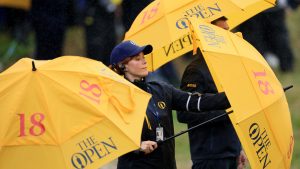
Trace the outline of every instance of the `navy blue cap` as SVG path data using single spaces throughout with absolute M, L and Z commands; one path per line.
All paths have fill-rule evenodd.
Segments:
M 153 49 L 154 48 L 150 45 L 140 46 L 136 45 L 133 41 L 124 41 L 122 42 L 113 48 L 110 58 L 110 64 L 116 64 L 122 61 L 128 57 L 136 56 L 137 55 L 141 52 L 143 52 L 145 55 L 151 53 Z

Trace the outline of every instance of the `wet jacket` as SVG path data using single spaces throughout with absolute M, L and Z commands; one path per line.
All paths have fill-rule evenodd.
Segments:
M 240 153 L 241 145 L 234 129 L 230 120 L 228 116 L 223 116 L 223 117 L 213 121 L 207 124 L 189 132 L 189 137 L 191 156 L 193 162 L 198 160 L 223 158 L 230 157 L 237 157 Z M 188 66 L 184 72 L 181 83 L 181 87 L 184 91 L 206 93 L 217 93 L 217 90 L 211 75 L 202 55 L 200 58 L 195 60 Z M 222 114 L 225 113 L 224 109 L 219 111 L 213 111 L 202 113 L 182 112 L 178 111 L 177 114 L 178 121 L 183 123 L 187 123 L 188 128 L 196 125 L 200 123 Z
M 195 111 L 199 111 L 198 108 L 205 110 L 210 109 L 216 106 L 215 108 L 218 109 L 226 108 L 230 107 L 229 103 L 224 93 L 211 96 L 202 95 L 199 103 L 199 95 L 192 95 L 189 98 L 189 93 L 179 90 L 170 85 L 164 83 L 152 82 L 136 82 L 135 84 L 139 87 L 153 95 L 149 102 L 146 113 L 149 124 L 146 119 L 144 122 L 141 139 L 143 141 L 151 140 L 152 141 L 156 141 L 156 127 L 160 126 L 163 127 L 164 133 L 164 137 L 166 138 L 174 135 L 174 130 L 172 114 L 172 110 L 185 110 L 187 109 Z M 174 140 L 171 140 L 161 145 L 151 153 L 146 155 L 139 151 L 134 151 L 129 153 L 122 156 L 118 159 L 118 169 L 176 169 L 175 154 L 175 145 Z M 153 113 L 158 111 L 158 117 Z

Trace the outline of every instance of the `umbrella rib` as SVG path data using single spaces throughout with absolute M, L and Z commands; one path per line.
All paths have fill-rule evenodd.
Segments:
M 180 8 L 182 8 L 182 6 L 181 6 L 180 6 L 176 8 L 171 10 L 171 11 L 168 12 L 163 15 L 154 21 L 150 24 L 148 25 L 150 25 L 154 24 L 162 19 L 167 17 L 167 15 L 172 13 L 176 10 Z M 143 30 L 147 28 L 149 26 L 145 26 L 141 29 L 140 29 L 132 34 L 130 34 L 129 38 L 129 40 L 131 36 L 132 37 Z M 192 1 L 188 3 L 184 5 L 183 5 L 184 7 L 193 3 L 195 2 Z M 151 3 L 151 4 L 155 2 L 155 1 Z
M 64 153 L 61 146 L 59 146 L 59 149 L 62 155 L 63 161 L 64 159 L 64 163 L 65 169 L 69 168 L 67 166 L 67 161 L 65 157 Z
M 274 6 L 275 5 L 277 4 L 275 3 L 273 3 L 268 0 L 263 0 L 270 4 Z M 275 1 L 274 0 L 274 2 L 275 2 Z
M 41 84 L 40 80 L 38 80 L 38 85 L 39 83 L 38 87 L 40 91 L 39 93 L 42 95 L 42 98 L 45 98 L 45 102 L 41 103 L 46 105 L 44 105 L 46 108 L 46 112 L 47 110 L 49 115 L 50 113 L 49 108 L 48 104 L 49 105 L 46 98 L 47 98 L 43 89 L 42 88 L 42 82 Z M 58 134 L 58 132 L 54 130 L 57 128 L 54 127 L 53 118 L 52 120 L 50 115 L 48 118 L 50 118 L 49 122 L 50 126 L 51 124 L 54 131 L 54 135 L 56 136 L 53 137 L 59 138 L 58 135 L 55 134 Z M 52 139 L 55 140 L 57 139 Z M 58 144 L 57 142 L 56 144 Z
M 129 137 L 125 134 L 124 133 L 122 129 L 120 129 L 120 126 L 119 128 L 117 124 L 116 126 L 116 124 L 112 122 L 112 126 L 113 125 L 120 131 L 122 131 L 119 133 L 122 133 L 125 137 L 129 138 L 130 141 L 136 145 L 134 140 L 130 137 Z M 84 129 L 79 132 L 78 132 L 70 137 L 70 138 L 74 137 L 82 132 L 87 129 L 89 128 L 86 128 Z M 98 121 L 92 124 L 93 126 L 98 124 L 100 121 Z M 142 127 L 141 125 L 141 129 L 142 131 Z
M 61 84 L 56 81 L 57 80 L 52 79 L 46 75 L 43 74 L 44 76 L 53 81 L 57 84 L 65 89 L 69 89 L 68 88 Z M 87 101 L 83 98 L 82 97 L 78 97 L 79 99 L 83 101 L 89 103 L 87 104 L 92 105 L 91 108 L 92 106 L 94 110 L 98 111 L 96 107 L 91 103 Z M 106 117 L 115 124 L 114 120 L 108 116 L 104 116 Z M 76 94 L 78 94 L 73 91 L 71 91 L 72 93 Z M 116 82 L 115 79 L 114 81 Z M 88 74 L 87 72 L 86 74 Z M 104 112 L 103 114 L 105 114 Z
M 264 107 L 261 100 L 259 98 L 258 93 L 254 92 L 255 93 L 256 99 L 257 99 L 260 106 L 262 109 Z M 245 71 L 248 73 L 249 73 L 243 60 L 240 58 L 240 60 L 243 66 Z M 255 88 L 252 84 L 251 86 L 252 90 L 255 91 Z M 247 78 L 249 81 L 250 83 L 251 81 L 251 79 L 248 75 Z M 237 53 L 239 53 L 238 50 L 237 51 L 236 49 Z M 266 106 L 268 107 L 271 105 Z M 232 41 L 232 40 L 230 37 L 231 41 Z M 241 56 L 236 56 L 239 57 Z
M 107 77 L 103 76 L 104 78 L 109 79 L 113 81 L 118 83 L 118 82 L 123 84 L 121 85 L 127 85 L 125 83 L 112 79 L 111 79 Z M 109 119 L 115 126 L 117 126 L 113 120 Z M 85 73 L 84 71 L 84 73 L 80 72 L 78 72 L 78 73 L 90 75 L 89 73 Z M 64 70 L 63 72 L 75 72 L 73 71 L 68 71 Z M 135 88 L 135 89 L 142 90 L 140 89 L 133 85 Z M 133 142 L 134 142 L 134 140 L 130 140 Z M 123 82 L 127 82 L 126 80 Z M 62 84 L 57 83 L 60 85 Z M 62 87 L 66 88 L 63 86 L 62 86 Z M 57 71 L 56 69 L 55 71 Z M 128 82 L 130 84 L 132 83 L 130 83 Z M 123 130 L 122 128 L 121 130 Z
M 275 138 L 274 141 L 275 139 L 275 144 L 276 144 L 281 154 L 284 154 L 280 148 L 279 144 L 276 138 L 275 137 L 277 135 L 274 135 L 274 132 L 271 127 L 268 128 L 270 128 L 270 132 L 272 133 L 274 138 Z M 270 107 L 280 101 L 280 99 L 277 100 L 271 104 L 267 106 L 263 109 L 262 108 L 261 112 L 262 110 L 265 116 L 265 108 L 266 110 L 269 106 Z M 247 120 L 255 116 L 259 111 L 257 112 L 251 114 L 253 115 L 246 117 L 248 118 L 244 118 L 243 121 Z M 268 126 L 270 126 L 270 121 L 266 118 L 267 122 L 268 122 Z M 239 122 L 237 122 L 236 125 L 239 125 Z M 285 162 L 284 165 L 286 166 Z M 283 97 L 282 95 L 281 99 Z
M 236 57 L 238 57 L 240 61 L 240 62 L 243 66 L 245 71 L 249 74 L 249 73 L 245 64 L 241 57 L 240 53 L 236 45 L 233 41 L 232 36 L 231 38 L 230 33 L 229 31 L 225 32 L 228 34 L 230 38 L 229 38 L 235 49 L 237 54 Z M 259 98 L 257 93 L 255 92 L 254 92 L 256 96 L 256 99 L 259 100 L 259 103 L 262 108 L 263 106 Z M 247 79 L 251 82 L 251 78 L 248 76 L 247 75 Z M 255 91 L 255 89 L 253 85 L 250 86 L 253 88 L 251 89 Z
M 59 83 L 55 80 L 51 78 L 44 74 L 43 73 L 44 77 L 45 77 L 54 82 L 61 87 L 73 93 L 73 94 L 77 94 L 77 93 L 71 90 L 70 90 L 66 87 L 60 83 Z M 76 97 L 79 99 L 84 102 L 89 104 L 90 106 L 91 104 L 90 108 L 91 106 L 94 110 L 98 111 L 95 106 L 81 97 Z M 59 143 L 60 143 L 64 142 L 60 139 Z
M 8 131 L 10 130 L 8 129 L 12 126 L 8 125 L 7 126 L 4 130 L 5 134 L 2 135 L 5 136 L 6 136 Z M 9 123 L 7 124 L 13 124 L 14 119 L 12 115 L 10 119 L 9 118 Z M 25 78 L 27 77 L 22 77 L 24 76 L 20 77 L 18 80 L 14 80 L 17 81 Z M 8 88 L 4 88 L 7 90 L 7 89 L 13 87 L 11 86 L 6 87 Z M 24 97 L 20 97 L 19 103 L 20 102 L 21 102 L 22 99 L 20 99 Z M 4 142 L 3 142 L 1 143 L 0 144 L 0 145 L 4 145 Z M 21 94 L 24 95 L 25 95 L 25 93 Z M 17 107 L 14 107 L 15 110 Z M 14 113 L 14 111 L 11 112 Z
M 279 99 L 277 100 L 271 104 L 270 104 L 267 106 L 263 108 L 262 107 L 262 111 L 264 109 L 266 109 L 270 107 L 279 101 L 281 99 Z M 249 117 L 242 119 L 244 120 L 242 121 L 247 120 L 251 118 L 256 115 L 259 111 L 258 111 L 254 113 L 251 114 L 253 115 L 247 116 Z M 241 122 L 240 121 L 235 124 L 237 125 Z
M 276 139 L 274 139 L 277 146 L 281 154 L 284 154 L 284 152 L 282 152 L 282 151 L 279 145 L 280 145 L 276 138 L 276 135 L 274 134 L 274 130 L 270 127 L 271 132 L 275 138 Z M 284 96 L 283 95 L 280 97 L 281 98 L 277 100 L 271 104 L 264 108 L 265 111 L 266 108 L 270 107 L 280 101 Z M 270 121 L 267 117 L 266 119 L 268 123 L 268 126 L 272 126 L 270 124 Z M 284 164 L 287 169 L 286 163 L 284 163 Z M 264 115 L 266 114 L 264 110 Z
M 234 46 L 235 49 L 237 54 L 236 53 L 236 57 L 238 57 L 241 64 L 243 65 L 244 69 L 245 72 L 249 73 L 245 63 L 242 59 L 240 55 L 239 51 L 237 47 L 233 41 L 233 40 L 230 36 L 230 40 Z M 271 104 L 265 107 L 263 106 L 262 102 L 259 98 L 258 93 L 254 92 L 256 96 L 256 100 L 257 99 L 260 106 L 262 108 L 261 111 L 263 111 L 263 112 L 265 116 L 265 112 L 264 110 L 269 107 L 278 102 L 280 99 L 277 100 Z M 281 150 L 278 142 L 275 137 L 276 137 L 273 133 L 274 137 L 275 143 L 279 150 L 281 154 L 283 154 L 282 150 Z M 250 116 L 245 119 L 242 120 L 246 120 L 250 118 L 251 117 L 255 116 L 257 113 L 258 112 L 254 113 Z M 251 81 L 251 79 L 248 75 L 247 78 L 248 79 L 250 83 Z M 251 85 L 252 90 L 256 91 L 255 90 L 255 89 L 253 85 Z M 267 118 L 268 126 L 270 126 L 270 122 Z M 271 131 L 270 132 L 274 133 L 272 129 L 270 128 Z M 286 166 L 285 162 L 284 165 Z M 235 124 L 238 125 L 238 124 L 239 123 Z M 215 53 L 217 53 L 216 51 Z
M 124 83 L 130 84 L 131 84 L 131 83 L 124 79 L 122 76 L 118 75 L 117 76 L 121 77 L 125 80 L 122 82 L 123 81 L 118 81 L 105 76 L 101 76 L 101 74 L 95 73 L 81 72 L 80 70 L 76 71 L 72 70 L 45 70 L 47 71 L 58 72 L 73 73 L 77 73 L 90 76 L 96 76 L 100 77 L 100 76 L 105 78 L 108 79 L 112 80 L 112 81 L 121 83 L 127 85 Z

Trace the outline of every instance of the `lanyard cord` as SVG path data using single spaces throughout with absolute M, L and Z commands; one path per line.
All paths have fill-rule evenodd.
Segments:
M 150 104 L 153 105 L 154 111 L 150 111 L 154 116 L 157 122 L 159 127 L 161 127 L 160 123 L 160 119 L 159 114 L 157 110 L 157 107 L 155 103 L 153 94 L 151 93 L 151 89 L 148 87 L 147 86 L 147 91 L 151 94 L 152 94 L 152 98 L 150 100 Z M 152 130 L 151 124 L 147 115 L 146 113 L 146 122 L 149 130 Z
M 155 110 L 150 112 L 154 115 L 154 116 L 160 128 L 160 120 L 159 113 L 158 113 L 156 105 L 154 101 L 154 97 L 152 100 L 152 97 L 150 101 L 153 106 Z
M 147 115 L 145 117 L 147 125 L 149 130 L 152 130 L 152 128 L 148 118 Z

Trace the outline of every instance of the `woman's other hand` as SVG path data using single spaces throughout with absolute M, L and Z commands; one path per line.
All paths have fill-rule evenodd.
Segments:
M 141 142 L 140 151 L 141 151 L 145 153 L 146 154 L 148 154 L 155 150 L 158 146 L 156 142 L 152 141 L 143 141 Z

